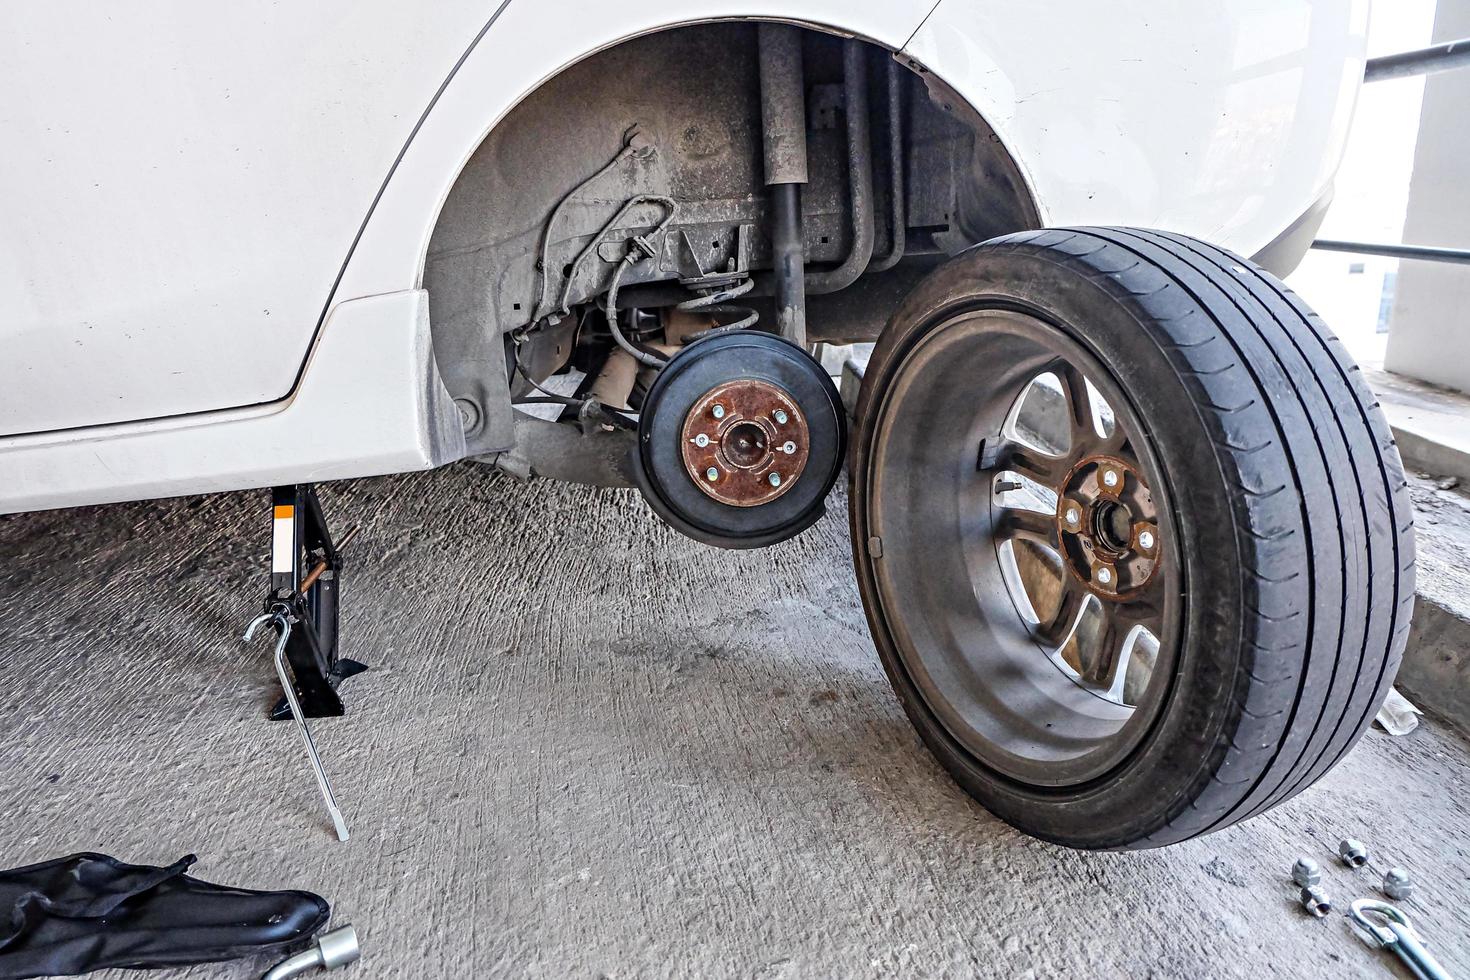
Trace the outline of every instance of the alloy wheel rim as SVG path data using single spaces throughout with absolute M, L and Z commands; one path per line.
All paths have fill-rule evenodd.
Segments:
M 1099 696 L 1131 708 L 1148 686 L 1155 663 L 1143 655 L 1163 634 L 1164 598 L 1171 577 L 1162 559 L 1166 551 L 1159 525 L 1158 505 L 1134 445 L 1136 425 L 1124 421 L 1077 366 L 1061 358 L 1046 364 L 1025 384 L 1012 409 L 994 462 L 997 484 L 1005 486 L 1007 474 L 1017 474 L 1056 501 L 1050 516 L 1034 509 L 1007 506 L 1005 490 L 996 495 L 1004 516 L 994 524 L 997 546 L 1022 538 L 1054 552 L 1061 570 L 1054 604 L 1048 613 L 1036 616 L 1040 602 L 1021 567 L 1006 579 L 1016 601 L 1036 614 L 1034 634 L 1070 679 Z M 1023 436 L 1022 410 L 1036 386 L 1054 387 L 1065 403 L 1066 448 L 1053 452 Z M 1090 609 L 1099 622 L 1084 635 L 1079 631 Z
M 1158 716 L 1178 653 L 1183 597 L 1171 504 L 1143 426 L 1117 381 L 1069 331 L 1026 312 L 981 310 L 954 316 L 932 329 L 907 353 L 879 402 L 866 505 L 870 531 L 882 541 L 883 557 L 871 565 L 894 651 L 924 701 L 952 738 L 984 765 L 1040 787 L 1073 785 L 1104 775 L 1137 746 Z M 1040 386 L 1062 401 L 1067 439 L 1063 446 L 1025 437 L 1025 402 Z M 1049 574 L 1037 589 L 1037 569 Z

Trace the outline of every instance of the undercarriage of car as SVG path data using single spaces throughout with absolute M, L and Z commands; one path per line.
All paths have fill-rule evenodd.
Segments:
M 656 486 L 674 482 L 675 474 L 632 472 L 629 449 L 635 423 L 665 363 L 718 356 L 719 343 L 688 350 L 704 338 L 737 331 L 775 333 L 798 347 L 873 340 L 903 296 L 944 258 L 976 242 L 1037 225 L 1021 180 L 994 135 L 921 71 L 873 45 L 786 25 L 727 22 L 641 37 L 574 65 L 523 101 L 485 141 L 450 194 L 434 237 L 426 269 L 437 361 L 464 419 L 470 451 L 507 468 L 593 483 Z M 738 466 L 716 447 L 706 459 L 670 460 L 677 470 L 718 471 L 695 503 L 713 500 L 724 509 L 698 516 L 655 488 L 654 506 L 716 544 L 770 543 L 805 527 L 840 466 L 840 431 L 788 455 L 779 424 L 757 411 L 759 456 Z M 812 369 L 812 401 L 790 406 L 801 425 L 837 410 Z M 765 481 L 763 500 L 736 499 L 722 488 L 743 473 Z M 784 515 L 752 519 L 762 505 L 799 494 L 803 483 L 818 485 L 804 507 L 781 504 Z M 512 410 L 511 404 L 559 404 L 562 425 Z M 782 347 L 758 343 L 745 357 L 785 359 Z
M 1290 797 L 1331 768 L 1367 727 L 1393 680 L 1413 597 L 1413 552 L 1401 466 L 1381 414 L 1333 336 L 1269 271 L 1188 236 L 1123 228 L 1044 229 L 1018 169 L 991 128 L 921 66 L 868 43 L 786 24 L 730 22 L 644 35 L 570 66 L 521 102 L 484 140 L 446 199 L 425 266 L 436 359 L 475 459 L 514 474 L 638 488 L 658 517 L 694 539 L 730 549 L 774 545 L 812 526 L 846 465 L 855 565 L 874 640 L 905 710 L 932 751 L 967 790 L 1014 825 L 1051 840 L 1089 848 L 1159 846 L 1226 826 Z M 815 347 L 877 341 L 856 405 L 843 405 Z

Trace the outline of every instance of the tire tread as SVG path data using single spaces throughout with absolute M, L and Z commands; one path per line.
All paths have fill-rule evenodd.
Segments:
M 1255 635 L 1243 639 L 1256 662 L 1242 672 L 1247 685 L 1235 698 L 1240 720 L 1208 757 L 1220 760 L 1205 789 L 1171 823 L 1150 833 L 1147 844 L 1166 843 L 1219 829 L 1270 808 L 1303 790 L 1341 760 L 1369 724 L 1384 699 L 1401 657 L 1413 598 L 1411 520 L 1401 462 L 1378 405 L 1340 343 L 1286 286 L 1241 257 L 1182 235 L 1129 229 L 1076 229 L 1067 241 L 1106 241 L 1106 246 L 1075 253 L 1106 278 L 1131 258 L 1127 270 L 1141 277 L 1160 272 L 1171 281 L 1150 288 L 1123 280 L 1118 284 L 1141 306 L 1181 374 L 1200 385 L 1197 409 L 1215 417 L 1207 420 L 1216 454 L 1236 466 L 1243 564 L 1250 586 L 1244 606 L 1255 622 Z M 1213 394 L 1211 380 L 1228 380 L 1238 392 L 1243 373 L 1259 395 L 1238 402 Z M 1183 313 L 1151 309 L 1172 285 L 1188 292 L 1193 308 Z M 1188 329 L 1203 316 L 1213 322 L 1203 338 Z M 1307 566 L 1299 567 L 1301 549 L 1289 545 L 1305 533 Z M 1239 778 L 1220 775 L 1243 764 L 1254 770 Z M 1284 515 L 1281 501 L 1298 501 L 1298 514 Z M 1307 500 L 1330 500 L 1330 506 L 1307 508 Z M 1274 482 L 1284 463 L 1291 481 Z M 1282 633 L 1295 624 L 1300 634 Z

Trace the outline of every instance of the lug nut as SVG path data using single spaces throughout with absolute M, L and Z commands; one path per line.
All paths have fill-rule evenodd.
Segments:
M 1110 569 L 1106 567 L 1099 567 L 1096 572 L 1097 581 L 1105 585 L 1111 584 L 1112 579 L 1112 573 Z
M 1155 540 L 1152 531 L 1141 531 L 1138 537 L 1138 542 L 1140 547 L 1145 550 L 1151 550 L 1154 546 Z
M 725 414 L 725 408 L 720 404 L 717 403 L 711 407 L 711 413 L 715 419 L 722 419 Z
M 710 442 L 708 435 L 704 433 L 698 433 L 693 440 L 693 441 L 697 447 L 704 448 L 708 446 Z
M 768 475 L 768 481 L 772 487 L 779 487 L 782 481 L 781 476 L 777 473 L 773 472 Z
M 707 480 L 711 482 L 716 482 L 719 476 L 719 472 L 714 466 L 707 469 L 706 474 Z
M 1362 842 L 1349 838 L 1340 841 L 1338 854 L 1344 864 L 1354 869 L 1363 867 L 1368 861 L 1369 857 L 1367 848 Z
M 1309 857 L 1299 857 L 1294 864 L 1292 870 L 1292 879 L 1298 886 L 1305 888 L 1318 885 L 1321 880 L 1321 872 L 1318 863 Z
M 1390 869 L 1385 873 L 1381 886 L 1383 892 L 1390 898 L 1396 900 L 1406 899 L 1414 893 L 1414 884 L 1408 873 L 1403 868 L 1395 867 Z
M 773 419 L 778 424 L 784 425 L 788 420 L 788 415 L 784 410 L 778 409 L 773 412 Z
M 1119 476 L 1117 472 L 1113 470 L 1104 470 L 1102 474 L 1102 480 L 1105 485 L 1109 487 L 1116 487 L 1119 482 Z
M 1329 897 L 1320 887 L 1314 885 L 1301 888 L 1299 898 L 1300 904 L 1307 912 L 1316 917 L 1323 918 L 1331 912 L 1332 906 Z

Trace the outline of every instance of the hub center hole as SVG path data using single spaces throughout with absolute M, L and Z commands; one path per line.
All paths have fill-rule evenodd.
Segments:
M 1118 502 L 1103 499 L 1097 503 L 1092 512 L 1092 528 L 1094 540 L 1104 549 L 1120 554 L 1128 550 L 1131 542 L 1132 518 L 1127 508 Z
M 744 468 L 751 468 L 757 465 L 766 457 L 768 449 L 768 441 L 766 432 L 758 423 L 747 421 L 742 421 L 732 426 L 722 437 L 722 447 L 726 456 L 734 465 Z

